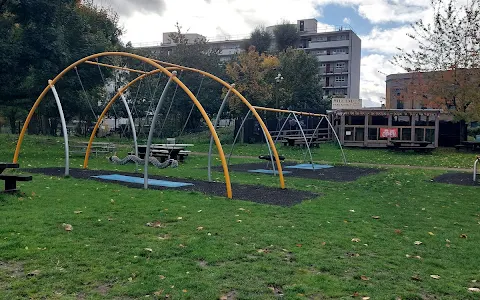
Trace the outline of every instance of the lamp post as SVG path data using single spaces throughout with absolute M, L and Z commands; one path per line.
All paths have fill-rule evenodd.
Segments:
M 279 72 L 275 78 L 275 81 L 277 86 L 276 97 L 276 107 L 277 109 L 280 108 L 279 105 L 279 89 L 280 89 L 279 85 L 283 80 L 284 79 L 280 72 Z M 277 113 L 277 122 L 279 119 L 279 113 Z

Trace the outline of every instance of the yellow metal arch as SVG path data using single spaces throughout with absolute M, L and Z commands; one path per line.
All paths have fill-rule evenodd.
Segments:
M 250 104 L 247 99 L 242 96 L 235 88 L 221 79 L 210 73 L 200 70 L 193 68 L 186 67 L 157 60 L 152 59 L 152 60 L 161 64 L 169 65 L 165 68 L 171 70 L 184 70 L 199 73 L 208 77 L 218 82 L 229 89 L 231 89 L 242 101 L 248 107 L 262 127 L 267 137 L 267 141 L 271 147 L 273 154 L 275 158 L 277 167 L 279 174 L 280 185 L 282 189 L 286 187 L 285 186 L 281 163 L 278 156 L 278 152 L 276 148 L 272 138 L 266 126 L 261 118 L 256 111 L 257 107 Z M 94 62 L 86 62 L 92 64 L 98 64 L 106 67 L 110 67 L 119 68 L 111 65 L 101 64 Z M 118 95 L 110 100 L 112 103 L 107 104 L 108 110 L 116 99 L 118 99 Z M 131 70 L 140 73 L 145 74 L 146 72 L 135 70 Z M 88 157 L 84 163 L 84 168 L 88 163 Z M 95 127 L 99 126 L 101 119 L 99 119 Z M 128 86 L 129 86 L 133 83 L 129 83 Z M 140 77 L 144 78 L 143 76 Z
M 214 139 L 221 161 L 223 168 L 227 191 L 227 197 L 232 199 L 232 194 L 231 183 L 227 165 L 223 149 L 217 134 L 210 119 L 200 103 L 189 89 L 185 86 L 181 80 L 180 80 L 164 67 L 150 59 L 139 55 L 123 52 L 104 52 L 84 57 L 86 58 L 81 59 L 67 67 L 52 80 L 50 85 L 48 85 L 37 99 L 30 111 L 24 124 L 17 143 L 13 161 L 18 163 L 18 158 L 23 140 L 27 129 L 33 115 L 41 102 L 50 89 L 51 85 L 55 85 L 67 72 L 86 61 L 100 57 L 107 56 L 121 56 L 128 57 L 142 61 L 149 64 L 158 69 L 169 77 L 183 89 L 191 99 L 202 115 Z
M 183 66 L 174 64 L 152 59 L 154 61 L 161 64 L 172 67 L 176 67 L 180 70 L 186 70 L 196 72 L 208 77 L 218 82 L 224 86 L 229 89 L 245 104 L 255 117 L 259 123 L 262 129 L 266 136 L 272 150 L 273 154 L 275 158 L 277 168 L 279 175 L 279 179 L 281 188 L 284 189 L 285 185 L 283 173 L 280 159 L 274 142 L 265 124 L 260 116 L 256 110 L 244 96 L 233 87 L 229 84 L 216 76 L 207 72 L 193 68 Z

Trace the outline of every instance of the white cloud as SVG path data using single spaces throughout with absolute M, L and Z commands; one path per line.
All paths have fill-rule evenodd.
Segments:
M 343 23 L 348 24 L 352 23 L 351 22 L 350 18 L 346 17 L 343 19 Z
M 402 72 L 402 69 L 393 65 L 389 62 L 391 56 L 378 54 L 373 54 L 362 57 L 361 66 L 361 80 L 360 84 L 361 88 L 360 96 L 363 100 L 363 106 L 378 106 L 382 103 L 385 103 L 384 98 L 386 89 L 385 85 L 386 75 L 396 73 Z
M 408 33 L 412 33 L 413 29 L 409 26 L 404 26 L 390 29 L 381 29 L 377 27 L 373 28 L 371 32 L 367 35 L 361 36 L 360 37 L 362 41 L 362 50 L 368 50 L 379 53 L 392 54 L 398 53 L 397 48 L 406 49 L 412 49 L 417 47 L 417 42 L 411 38 L 407 36 Z

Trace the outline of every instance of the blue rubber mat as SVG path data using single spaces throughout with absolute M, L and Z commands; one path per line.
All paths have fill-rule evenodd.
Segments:
M 109 175 L 105 175 L 93 176 L 91 177 L 107 180 L 119 181 L 123 182 L 140 184 L 144 184 L 144 178 L 138 177 L 128 176 L 116 174 L 111 174 Z M 194 184 L 190 183 L 178 182 L 162 180 L 150 179 L 148 179 L 148 184 L 154 186 L 168 187 L 172 188 L 188 186 L 192 186 Z
M 261 169 L 255 169 L 253 170 L 248 170 L 248 172 L 256 173 L 269 174 L 278 174 L 278 172 L 276 169 L 275 172 L 273 170 Z M 288 171 L 283 171 L 282 169 L 282 173 L 284 174 L 288 174 L 292 172 Z
M 334 166 L 328 165 L 313 164 L 313 167 L 312 166 L 312 164 L 299 164 L 297 165 L 291 166 L 287 166 L 284 168 L 295 169 L 313 169 L 317 170 L 322 169 L 332 168 Z

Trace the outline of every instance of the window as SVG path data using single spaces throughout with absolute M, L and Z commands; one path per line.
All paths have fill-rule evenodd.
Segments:
M 341 49 L 336 49 L 332 52 L 335 54 L 335 53 L 338 54 L 343 54 L 347 53 L 347 49 L 343 48 L 339 48 Z
M 304 20 L 300 21 L 300 30 L 298 31 L 303 32 L 304 30 L 304 21 L 302 21 Z
M 320 66 L 320 68 L 325 68 L 326 67 L 326 63 L 321 63 Z
M 344 69 L 345 67 L 345 63 L 343 62 L 339 62 L 338 64 L 337 62 L 335 68 L 338 69 Z
M 335 76 L 335 82 L 345 82 L 346 80 L 345 76 Z

